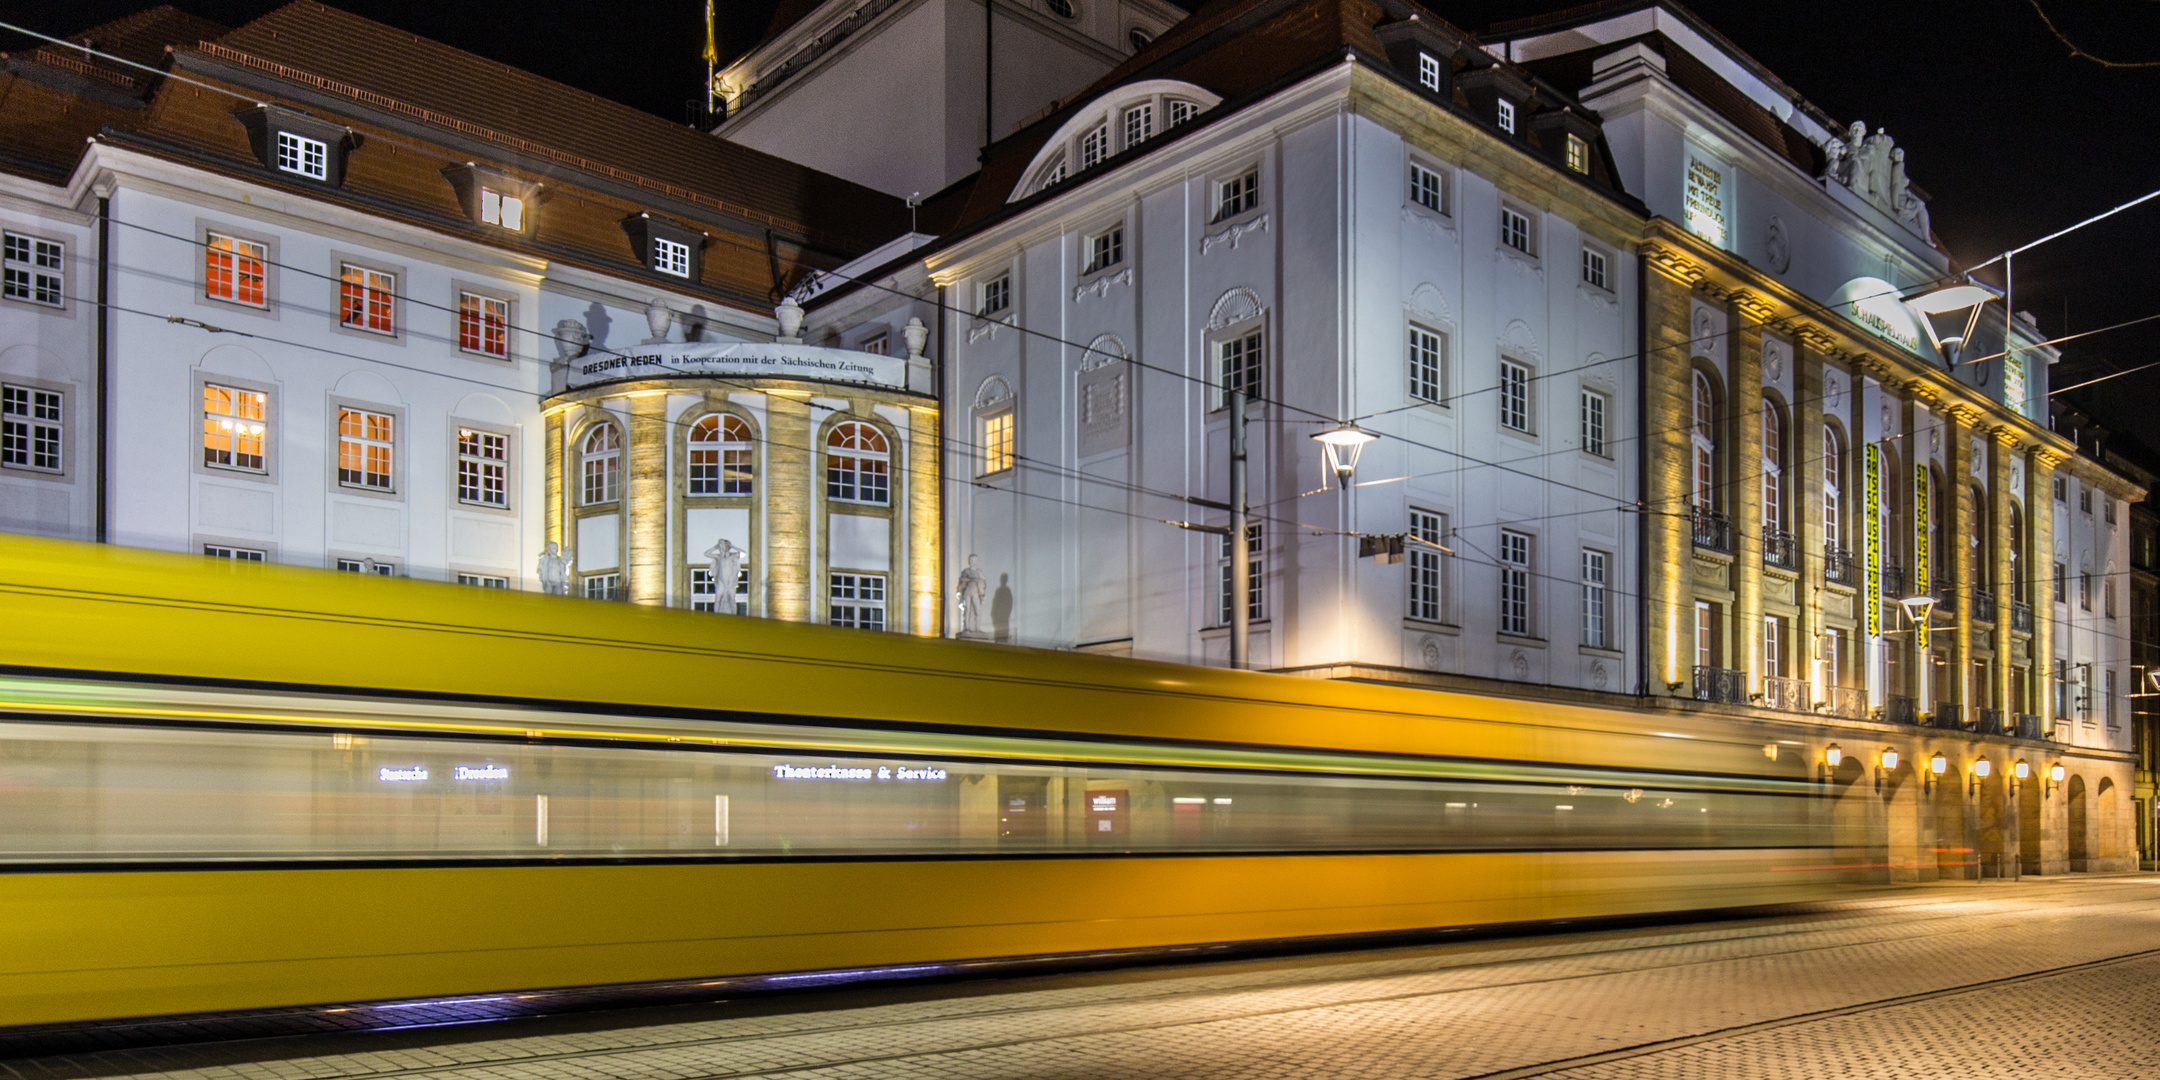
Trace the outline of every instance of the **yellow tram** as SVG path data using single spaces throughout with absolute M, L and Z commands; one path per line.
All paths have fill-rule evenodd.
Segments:
M 9 536 L 0 542 L 0 1023 L 13 1024 L 1342 934 L 1763 904 L 1807 897 L 1822 884 L 1806 765 L 1742 723 L 1605 710 L 946 641 Z

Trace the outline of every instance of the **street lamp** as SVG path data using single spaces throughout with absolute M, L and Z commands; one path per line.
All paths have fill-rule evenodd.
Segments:
M 1972 336 L 1987 302 L 1999 296 L 1993 289 L 1971 282 L 1969 278 L 1961 282 L 1937 282 L 1900 298 L 1905 305 L 1917 314 L 1932 343 L 1948 362 L 1955 364 L 1964 346 Z
M 1334 472 L 1340 488 L 1347 488 L 1365 444 L 1375 440 L 1377 436 L 1359 427 L 1353 422 L 1346 421 L 1310 437 L 1322 445 L 1329 468 Z

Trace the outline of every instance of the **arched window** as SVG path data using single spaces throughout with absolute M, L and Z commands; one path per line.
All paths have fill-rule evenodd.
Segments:
M 1693 503 L 1699 510 L 1713 510 L 1715 505 L 1715 477 L 1714 396 L 1708 376 L 1697 370 L 1693 382 L 1692 434 L 1693 452 Z
M 872 425 L 859 422 L 846 422 L 834 426 L 828 437 L 826 447 L 827 497 L 831 499 L 889 505 L 889 454 L 886 438 Z
M 583 504 L 590 505 L 613 502 L 619 498 L 621 466 L 621 430 L 611 422 L 593 426 L 584 439 L 581 453 L 583 485 Z
M 1761 469 L 1763 526 L 1766 538 L 1785 531 L 1785 511 L 1783 461 L 1785 457 L 1783 440 L 1784 432 L 1782 416 L 1774 402 L 1765 397 L 1762 403 L 1762 428 Z
M 1989 505 L 1986 495 L 1979 487 L 1975 486 L 1971 488 L 1972 511 L 1969 518 L 1971 555 L 1974 560 L 1972 578 L 1984 589 L 1992 575 L 1993 548 L 1988 509 Z
M 2019 506 L 2014 502 L 2009 505 L 2009 547 L 2008 551 L 2009 573 L 2009 589 L 2011 600 L 2019 602 L 2029 602 L 2026 593 L 2023 562 L 2021 557 L 2025 542 L 2023 517 Z
M 753 494 L 754 466 L 751 430 L 747 421 L 731 414 L 709 414 L 695 421 L 690 431 L 688 494 L 694 496 L 740 496 Z
M 1845 483 L 1844 449 L 1835 426 L 1825 424 L 1823 435 L 1824 460 L 1823 477 L 1823 530 L 1826 547 L 1830 550 L 1843 550 L 1842 520 L 1844 513 L 1843 494 Z

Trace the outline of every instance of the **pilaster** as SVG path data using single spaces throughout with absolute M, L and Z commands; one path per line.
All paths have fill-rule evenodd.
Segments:
M 565 461 L 565 433 L 564 410 L 555 408 L 544 415 L 543 468 L 543 543 L 551 542 L 567 547 L 564 527 L 566 514 L 564 465 Z
M 1689 323 L 1690 281 L 1669 265 L 1646 258 L 1642 280 L 1646 295 L 1645 327 L 1648 346 L 1644 359 L 1645 428 L 1642 451 L 1646 455 L 1645 530 L 1641 587 L 1649 600 L 1645 647 L 1649 649 L 1650 692 L 1690 697 L 1693 659 L 1693 575 L 1690 400 L 1692 374 Z
M 797 397 L 775 394 L 768 396 L 768 431 L 766 448 L 769 476 L 765 486 L 767 530 L 763 566 L 768 617 L 804 622 L 813 616 L 810 598 L 810 525 L 814 455 L 809 403 Z
M 2010 528 L 2013 501 L 2010 489 L 2013 459 L 2019 439 L 2014 429 L 1998 425 L 1989 432 L 1987 472 L 1991 565 L 1986 569 L 1991 589 L 1998 605 L 1992 638 L 1995 666 L 1991 673 L 1996 706 L 2004 711 L 2005 719 L 2014 721 L 2017 699 L 2013 682 L 2013 671 L 2016 660 L 2013 629 L 2013 605 L 2020 601 L 2011 570 L 2011 557 L 2016 540 Z
M 1977 710 L 1985 704 L 1971 699 L 1971 666 L 1973 658 L 1974 604 L 1976 560 L 1972 545 L 1972 514 L 1984 509 L 1974 504 L 1970 483 L 1971 453 L 1967 442 L 1973 413 L 1953 405 L 1943 411 L 1942 490 L 1937 492 L 1943 507 L 1943 546 L 1949 558 L 1947 599 L 1956 605 L 1951 625 L 1948 675 L 1956 689 L 1954 699 L 1962 704 L 1967 721 L 1977 720 Z
M 629 398 L 626 438 L 625 532 L 626 546 L 625 561 L 627 597 L 634 603 L 657 605 L 666 604 L 668 491 L 667 486 L 667 444 L 666 395 L 644 394 Z
M 1821 655 L 1819 640 L 1825 625 L 1822 608 L 1825 561 L 1824 504 L 1824 476 L 1827 445 L 1824 436 L 1824 360 L 1795 341 L 1792 350 L 1794 400 L 1792 406 L 1794 462 L 1790 468 L 1793 510 L 1787 520 L 1799 554 L 1800 575 L 1795 587 L 1794 674 L 1809 680 L 1814 702 L 1829 701 L 1830 695 L 1823 689 L 1830 683 L 1814 660 Z M 1849 476 L 1844 487 L 1851 489 Z
M 1768 406 L 1762 393 L 1760 324 L 1745 319 L 1741 308 L 1728 302 L 1727 368 L 1730 381 L 1728 409 L 1733 450 L 1727 469 L 1727 496 L 1732 509 L 1734 614 L 1729 632 L 1731 666 L 1745 670 L 1750 694 L 1761 692 L 1764 672 L 1762 582 L 1766 538 L 1763 517 L 1763 410 Z
M 938 514 L 942 456 L 939 414 L 926 408 L 909 412 L 909 467 L 905 473 L 908 536 L 908 592 L 911 610 L 906 630 L 920 636 L 941 636 L 943 628 L 942 531 Z
M 2043 731 L 2061 719 L 2053 714 L 2055 605 L 2053 567 L 2055 546 L 2053 489 L 2055 465 L 2062 457 L 2045 447 L 2036 446 L 2027 450 L 2027 519 L 2030 538 L 2028 552 L 2036 558 L 2033 583 L 2034 631 L 2031 643 L 2032 665 L 2028 676 L 2034 712 L 2043 717 Z

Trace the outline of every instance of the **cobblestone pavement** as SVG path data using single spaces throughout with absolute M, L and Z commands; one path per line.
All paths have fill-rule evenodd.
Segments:
M 858 990 L 445 1028 L 330 1035 L 56 1057 L 0 1064 L 20 1080 L 126 1076 L 155 1080 L 652 1080 L 924 1078 L 1553 1078 L 1557 1080 L 1831 1077 L 2160 1077 L 2160 876 L 2141 875 L 1926 887 L 1841 902 L 1804 916 L 896 989 Z

